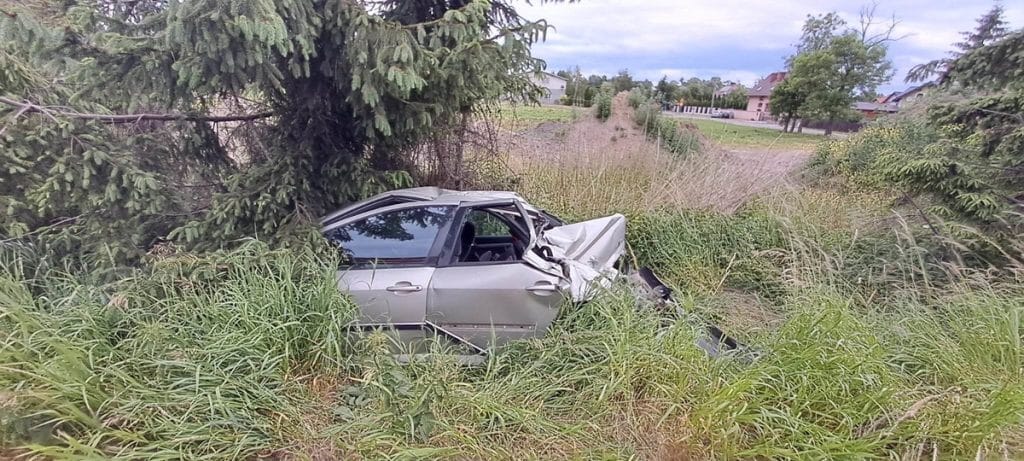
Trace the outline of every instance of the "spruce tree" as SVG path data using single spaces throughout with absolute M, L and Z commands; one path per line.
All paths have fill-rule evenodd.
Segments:
M 950 52 L 948 57 L 935 60 L 912 67 L 908 72 L 905 81 L 910 82 L 922 82 L 937 76 L 940 80 L 945 78 L 952 63 L 965 54 L 999 40 L 1006 36 L 1008 32 L 1007 25 L 1003 17 L 1005 12 L 1004 8 L 997 4 L 977 20 L 977 27 L 972 31 L 960 32 L 964 40 L 953 45 L 956 49 Z
M 1022 256 L 1008 252 L 1020 251 L 1024 225 L 1024 73 L 1024 29 L 1018 29 L 962 54 L 948 62 L 940 88 L 953 96 L 945 98 L 955 102 L 933 105 L 928 111 L 931 123 L 944 134 L 943 138 L 909 158 L 892 159 L 888 172 L 892 179 L 909 187 L 911 191 L 934 197 L 932 212 L 949 219 L 954 236 L 973 246 L 979 255 L 991 257 L 990 261 L 1003 260 L 1008 256 L 1020 260 Z
M 527 101 L 540 95 L 528 76 L 544 67 L 529 49 L 547 30 L 546 22 L 525 20 L 504 0 L 185 0 L 0 1 L 0 222 L 0 242 L 27 239 L 65 253 L 92 255 L 118 262 L 130 261 L 167 238 L 204 248 L 218 247 L 244 235 L 277 239 L 339 205 L 385 189 L 412 184 L 420 165 L 411 154 L 434 138 L 460 131 L 473 112 L 502 98 Z

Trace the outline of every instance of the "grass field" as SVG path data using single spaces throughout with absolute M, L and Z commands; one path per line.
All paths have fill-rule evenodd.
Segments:
M 256 241 L 217 254 L 154 254 L 147 265 L 112 283 L 97 283 L 86 269 L 47 269 L 45 253 L 0 251 L 0 459 L 35 453 L 45 459 L 201 460 L 238 459 L 658 459 L 850 459 L 855 460 L 1022 459 L 1024 408 L 1024 287 L 1019 280 L 936 260 L 926 239 L 930 233 L 897 217 L 879 225 L 876 216 L 890 216 L 890 201 L 869 191 L 813 188 L 767 191 L 724 214 L 700 203 L 722 201 L 722 191 L 738 180 L 723 171 L 747 169 L 745 162 L 695 169 L 700 152 L 687 159 L 655 150 L 624 152 L 621 138 L 600 152 L 578 151 L 557 162 L 547 159 L 509 185 L 549 211 L 574 220 L 616 212 L 628 215 L 629 258 L 654 268 L 674 288 L 679 309 L 664 308 L 640 299 L 624 286 L 615 286 L 584 305 L 565 305 L 545 338 L 519 341 L 489 354 L 481 367 L 460 366 L 448 347 L 438 343 L 430 358 L 401 365 L 391 355 L 387 336 L 378 332 L 354 338 L 345 334 L 356 308 L 337 290 L 335 253 L 315 244 L 274 250 Z M 697 345 L 699 319 L 713 320 L 755 349 L 758 358 L 730 357 L 711 359 Z M 517 109 L 536 123 L 559 120 L 569 108 Z M 765 133 L 737 128 L 752 148 L 764 150 Z
M 691 118 L 678 118 L 678 120 L 695 125 L 706 137 L 715 143 L 727 148 L 762 149 L 784 149 L 811 150 L 824 139 L 821 135 L 790 133 L 784 133 L 778 130 L 737 125 L 709 119 Z
M 494 117 L 498 122 L 501 128 L 515 132 L 519 132 L 533 128 L 545 122 L 570 122 L 578 118 L 584 113 L 589 113 L 590 109 L 586 108 L 562 106 L 558 105 L 530 106 L 515 106 L 504 104 L 499 107 Z

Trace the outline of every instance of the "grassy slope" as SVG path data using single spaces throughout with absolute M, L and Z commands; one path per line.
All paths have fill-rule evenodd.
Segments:
M 809 150 L 822 140 L 822 136 L 809 134 L 787 133 L 771 129 L 736 125 L 725 122 L 708 119 L 688 118 L 679 120 L 695 125 L 706 137 L 723 147 L 753 149 L 780 149 Z
M 0 456 L 30 450 L 58 458 L 199 459 L 309 457 L 539 459 L 846 458 L 957 459 L 1019 455 L 1024 389 L 1021 321 L 1024 299 L 1021 285 L 970 274 L 954 282 L 904 230 L 866 228 L 858 215 L 877 213 L 870 198 L 841 191 L 808 190 L 761 199 L 737 214 L 653 209 L 634 191 L 651 185 L 549 168 L 549 175 L 524 175 L 530 189 L 594 190 L 620 201 L 592 197 L 584 211 L 556 200 L 539 204 L 565 214 L 624 212 L 633 217 L 628 235 L 634 255 L 678 287 L 677 296 L 686 313 L 665 312 L 642 303 L 626 290 L 614 289 L 590 304 L 566 308 L 548 336 L 497 350 L 481 368 L 460 367 L 441 347 L 432 360 L 400 366 L 386 353 L 388 341 L 379 333 L 347 344 L 338 328 L 352 317 L 352 307 L 336 293 L 331 261 L 318 258 L 319 252 L 272 251 L 254 244 L 226 255 L 166 257 L 138 276 L 103 288 L 54 275 L 33 284 L 7 259 L 0 280 Z M 725 320 L 731 332 L 756 346 L 762 355 L 754 363 L 708 359 L 694 344 L 693 312 Z M 731 322 L 757 311 L 765 313 L 765 321 Z
M 570 122 L 576 119 L 585 111 L 590 109 L 555 105 L 533 106 L 521 106 L 501 105 L 495 116 L 501 128 L 516 132 L 527 130 L 546 122 Z

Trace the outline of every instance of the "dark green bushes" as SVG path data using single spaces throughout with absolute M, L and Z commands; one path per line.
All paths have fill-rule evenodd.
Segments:
M 994 185 L 1002 180 L 994 170 L 997 160 L 979 162 L 975 157 L 983 147 L 979 138 L 970 136 L 954 137 L 954 131 L 944 131 L 914 118 L 880 121 L 845 139 L 822 144 L 810 167 L 812 174 L 820 179 L 838 177 L 847 180 L 852 187 L 891 191 L 907 209 L 908 214 L 918 217 L 932 231 L 933 246 L 944 246 L 938 256 L 979 267 L 1002 267 L 1019 265 L 1024 259 L 1024 245 L 1019 237 L 1023 225 L 1013 189 Z
M 595 116 L 602 121 L 606 121 L 611 116 L 614 94 L 614 87 L 609 83 L 604 83 L 595 99 Z

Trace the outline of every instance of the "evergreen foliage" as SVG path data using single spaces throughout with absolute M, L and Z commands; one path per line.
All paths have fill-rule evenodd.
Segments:
M 0 241 L 29 237 L 44 245 L 121 262 L 130 261 L 166 237 L 209 249 L 248 234 L 272 239 L 289 235 L 299 226 L 348 201 L 385 189 L 412 184 L 423 168 L 410 153 L 434 139 L 459 135 L 470 113 L 502 97 L 530 101 L 540 94 L 527 77 L 544 66 L 530 54 L 530 45 L 544 36 L 546 23 L 523 20 L 507 2 L 482 0 L 353 2 L 341 0 L 191 0 L 182 2 L 93 0 L 80 2 L 39 1 L 0 4 L 0 121 Z M 437 152 L 457 172 L 462 152 Z M 111 114 L 150 114 L 117 119 Z
M 1024 90 L 1024 75 L 1020 71 L 1024 66 L 1024 30 L 1017 30 L 994 42 L 977 48 L 952 61 L 944 77 L 944 88 L 966 95 L 959 102 L 937 105 L 929 109 L 930 120 L 946 133 L 944 139 L 931 145 L 909 162 L 893 168 L 893 178 L 916 190 L 939 198 L 935 211 L 942 215 L 995 234 L 1001 240 L 1009 239 L 1018 240 L 1024 223 Z
M 1008 32 L 1007 24 L 1004 18 L 1005 9 L 1000 5 L 996 4 L 985 14 L 977 20 L 977 27 L 973 31 L 961 32 L 961 36 L 965 39 L 961 42 L 954 44 L 955 49 L 949 53 L 950 57 L 935 60 L 915 66 L 909 70 L 905 81 L 912 82 L 926 81 L 937 75 L 941 80 L 945 79 L 951 65 L 959 58 L 965 54 L 999 40 L 1006 36 Z
M 1024 261 L 1022 238 L 1024 231 L 1024 80 L 1024 30 L 1016 30 L 995 39 L 971 39 L 975 37 L 992 37 L 991 12 L 979 20 L 979 30 L 964 34 L 968 41 L 955 45 L 962 53 L 944 64 L 939 88 L 941 99 L 927 109 L 927 117 L 910 115 L 894 122 L 880 122 L 848 140 L 828 146 L 822 151 L 821 160 L 854 178 L 867 179 L 862 184 L 895 187 L 911 196 L 923 196 L 921 212 L 941 219 L 933 220 L 935 234 L 954 242 L 955 250 L 987 265 L 1003 266 Z M 984 44 L 967 51 L 966 44 Z

